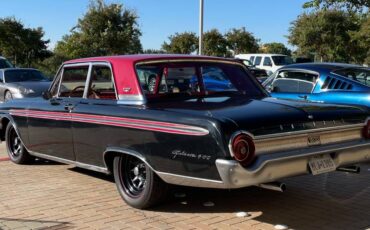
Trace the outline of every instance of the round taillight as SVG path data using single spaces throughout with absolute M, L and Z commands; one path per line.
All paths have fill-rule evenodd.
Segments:
M 239 133 L 232 138 L 229 146 L 231 154 L 234 158 L 234 159 L 238 161 L 241 165 L 246 166 L 251 163 L 254 159 L 255 155 L 255 146 L 252 137 L 244 133 Z
M 366 123 L 366 124 L 363 129 L 363 136 L 368 139 L 370 139 L 370 121 L 369 119 Z

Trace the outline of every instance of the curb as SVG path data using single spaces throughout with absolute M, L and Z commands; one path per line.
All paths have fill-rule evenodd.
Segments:
M 9 161 L 9 157 L 2 157 L 4 158 L 0 158 L 0 162 L 3 161 Z

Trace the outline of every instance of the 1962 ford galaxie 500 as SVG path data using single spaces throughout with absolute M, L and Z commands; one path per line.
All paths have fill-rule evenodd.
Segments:
M 20 164 L 29 162 L 33 157 L 49 159 L 105 173 L 113 173 L 120 194 L 129 205 L 138 208 L 148 208 L 165 198 L 168 184 L 229 189 L 264 184 L 284 178 L 309 173 L 314 175 L 340 169 L 347 169 L 357 163 L 369 160 L 370 152 L 369 113 L 366 108 L 320 104 L 273 99 L 240 62 L 227 59 L 192 56 L 168 55 L 135 55 L 129 56 L 99 57 L 75 60 L 64 63 L 57 74 L 50 88 L 41 98 L 12 100 L 1 105 L 1 138 L 6 140 L 8 153 L 12 161 Z M 228 89 L 207 88 L 203 80 L 205 75 L 216 75 L 228 83 Z M 146 76 L 155 74 L 155 81 L 149 88 Z

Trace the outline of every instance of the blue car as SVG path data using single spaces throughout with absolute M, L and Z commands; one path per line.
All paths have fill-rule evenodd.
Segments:
M 270 93 L 272 97 L 287 99 L 303 100 L 307 101 L 329 103 L 343 104 L 362 105 L 370 107 L 370 68 L 368 68 L 356 65 L 332 63 L 304 63 L 300 64 L 295 64 L 283 67 L 277 71 L 262 84 Z

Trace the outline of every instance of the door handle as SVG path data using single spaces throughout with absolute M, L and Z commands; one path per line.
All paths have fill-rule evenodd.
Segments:
M 308 99 L 308 96 L 306 95 L 299 95 L 298 97 L 303 99 L 306 100 Z
M 50 100 L 50 104 L 53 105 L 60 105 L 60 102 L 63 100 L 59 98 L 54 98 Z
M 70 104 L 66 104 L 64 107 L 64 109 L 68 111 L 72 111 L 73 110 L 75 106 L 73 104 L 69 103 Z

